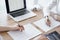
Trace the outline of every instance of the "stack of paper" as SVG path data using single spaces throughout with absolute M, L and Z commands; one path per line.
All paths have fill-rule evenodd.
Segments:
M 42 33 L 31 24 L 26 24 L 25 26 L 24 24 L 25 30 L 23 32 L 17 31 L 11 31 L 7 33 L 14 39 L 12 40 L 28 40 Z
M 60 22 L 59 22 L 55 20 L 51 17 L 50 16 L 51 26 L 50 27 L 46 25 L 45 20 L 45 18 L 42 18 L 42 19 L 35 22 L 34 23 L 34 24 L 44 31 L 46 32 L 60 25 Z

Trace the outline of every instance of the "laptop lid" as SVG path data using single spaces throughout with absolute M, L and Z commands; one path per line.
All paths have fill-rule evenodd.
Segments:
M 5 0 L 6 5 L 7 13 L 11 13 L 15 12 L 26 9 L 26 0 Z

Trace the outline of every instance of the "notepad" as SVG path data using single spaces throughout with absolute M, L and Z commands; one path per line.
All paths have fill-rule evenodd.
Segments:
M 0 40 L 3 40 L 3 38 L 0 34 Z
M 41 29 L 46 32 L 56 27 L 58 27 L 59 24 L 60 26 L 60 22 L 59 22 L 55 20 L 51 17 L 50 16 L 51 26 L 52 27 L 47 26 L 45 22 L 45 18 L 43 18 L 33 23 L 34 24 Z
M 7 33 L 14 39 L 12 40 L 28 40 L 42 33 L 42 32 L 37 29 L 31 24 L 27 24 L 25 25 L 24 26 L 25 30 L 23 32 L 17 31 L 11 31 Z

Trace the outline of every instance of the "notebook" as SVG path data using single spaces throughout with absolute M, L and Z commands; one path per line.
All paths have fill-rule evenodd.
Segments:
M 53 29 L 54 28 L 60 25 L 60 22 L 59 22 L 55 20 L 51 17 L 49 18 L 51 22 L 51 26 L 50 27 L 46 25 L 45 20 L 45 18 L 43 18 L 33 23 L 35 25 L 41 29 L 46 32 Z
M 42 32 L 37 29 L 31 24 L 27 24 L 25 25 L 24 26 L 25 30 L 23 32 L 17 31 L 11 31 L 7 33 L 14 39 L 12 40 L 28 40 L 42 33 Z

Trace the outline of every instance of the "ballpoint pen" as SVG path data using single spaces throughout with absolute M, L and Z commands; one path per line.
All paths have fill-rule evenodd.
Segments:
M 14 21 L 19 25 L 17 26 L 21 27 L 19 23 L 20 22 Z
M 19 25 L 17 26 L 23 29 L 21 31 L 25 30 L 23 26 L 18 23 L 20 22 L 14 21 Z

